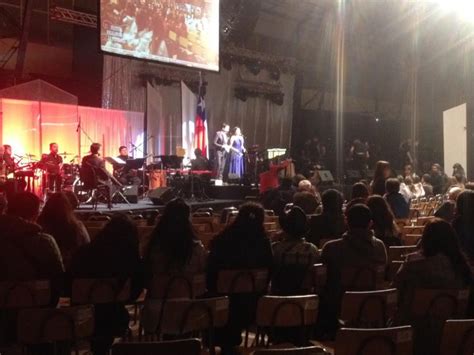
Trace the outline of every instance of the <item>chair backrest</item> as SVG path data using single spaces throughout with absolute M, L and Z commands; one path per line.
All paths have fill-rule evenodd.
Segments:
M 239 270 L 223 270 L 218 273 L 217 292 L 220 294 L 231 294 L 254 293 L 262 293 L 266 291 L 268 286 L 268 270 L 264 269 L 243 269 Z
M 88 164 L 82 164 L 79 173 L 81 181 L 83 184 L 85 189 L 92 189 L 97 188 L 98 184 L 97 172 L 96 171 L 93 166 L 92 166 Z
M 385 276 L 385 265 L 365 265 L 367 266 L 351 267 L 346 267 L 341 270 L 341 285 L 344 290 L 357 291 L 367 291 L 379 289 L 383 287 L 384 280 Z
M 392 262 L 388 264 L 386 274 L 386 280 L 389 281 L 393 281 L 395 277 L 395 276 L 404 262 L 402 261 L 392 261 Z
M 389 262 L 396 261 L 404 261 L 407 254 L 409 254 L 414 252 L 419 248 L 415 245 L 410 245 L 412 246 L 390 246 L 388 249 L 388 258 Z
M 94 311 L 92 305 L 61 308 L 39 308 L 27 309 L 20 311 L 18 318 L 18 325 L 17 330 L 19 343 L 24 344 L 36 344 L 63 341 L 70 341 L 90 337 L 94 329 Z
M 74 279 L 72 283 L 71 304 L 95 304 L 118 303 L 124 303 L 130 300 L 130 280 L 128 279 L 124 281 L 114 278 L 103 278 L 87 279 Z
M 278 327 L 305 326 L 315 324 L 317 318 L 319 303 L 319 299 L 317 295 L 306 295 L 304 296 L 264 296 L 259 299 L 257 307 L 256 324 L 260 327 Z
M 394 319 L 397 308 L 397 289 L 386 289 L 388 290 L 352 292 L 346 292 L 343 296 L 340 315 L 340 318 L 345 327 L 368 328 L 382 328 L 387 326 L 390 320 Z
M 321 355 L 330 354 L 322 348 L 318 346 L 311 346 L 307 347 L 289 348 L 265 349 L 259 349 L 252 353 L 254 355 Z
M 160 332 L 164 334 L 171 334 L 180 335 L 192 332 L 205 330 L 217 327 L 222 327 L 227 324 L 229 309 L 229 301 L 227 297 L 188 300 L 169 300 L 164 303 L 163 315 L 161 325 Z
M 320 264 L 315 264 L 305 268 L 302 264 L 300 272 L 303 271 L 302 279 L 298 274 L 293 279 L 295 288 L 294 293 L 288 293 L 288 295 L 307 294 L 319 294 L 324 288 L 326 284 L 327 276 L 327 266 L 323 264 L 319 263 Z M 291 271 L 290 265 L 284 265 L 281 269 Z M 274 286 L 275 278 L 272 278 L 272 291 L 278 291 Z M 291 278 L 291 273 L 288 273 L 287 276 Z M 280 274 L 284 276 L 285 272 Z M 283 295 L 285 293 L 277 293 Z M 290 281 L 289 285 L 293 284 Z M 296 268 L 294 271 L 298 271 Z
M 168 355 L 172 354 L 193 355 L 201 355 L 201 343 L 199 339 L 185 339 L 183 340 L 155 342 L 121 342 L 117 343 L 112 346 L 112 355 Z
M 160 299 L 167 300 L 165 299 L 186 298 L 191 299 L 203 295 L 206 291 L 206 280 L 204 274 L 158 274 L 153 276 L 150 284 L 148 287 L 147 298 L 152 299 Z
M 47 280 L 39 280 L 35 281 L 16 282 L 12 281 L 0 282 L 0 309 L 15 309 L 35 307 L 45 306 L 49 304 L 51 300 L 51 293 L 50 282 Z
M 410 310 L 411 315 L 415 317 L 428 317 L 439 320 L 462 318 L 466 315 L 470 291 L 469 289 L 415 289 L 413 300 Z
M 337 332 L 336 341 L 335 354 L 340 355 L 411 355 L 413 352 L 413 331 L 410 325 L 401 327 L 373 329 L 342 328 Z
M 463 320 L 447 320 L 444 325 L 441 340 L 440 355 L 472 355 L 474 352 L 474 319 L 467 319 Z

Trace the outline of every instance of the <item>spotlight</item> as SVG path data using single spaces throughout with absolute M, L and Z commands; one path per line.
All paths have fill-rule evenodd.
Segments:
M 454 13 L 464 20 L 469 21 L 474 23 L 474 1 L 470 0 L 436 0 L 436 2 L 439 6 L 441 10 L 447 13 Z

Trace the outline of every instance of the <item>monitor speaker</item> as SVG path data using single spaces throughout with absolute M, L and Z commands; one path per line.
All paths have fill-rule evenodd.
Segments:
M 138 203 L 138 186 L 136 185 L 130 185 L 125 188 L 123 193 L 125 197 L 129 202 L 134 204 Z
M 329 184 L 334 182 L 334 179 L 331 172 L 328 170 L 319 170 L 318 173 L 322 184 Z
M 175 191 L 170 187 L 160 187 L 155 189 L 148 192 L 148 195 L 150 199 L 154 205 L 165 205 L 176 197 Z

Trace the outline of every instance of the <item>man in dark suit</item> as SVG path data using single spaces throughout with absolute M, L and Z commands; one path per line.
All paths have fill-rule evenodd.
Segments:
M 225 122 L 222 126 L 221 130 L 217 131 L 214 137 L 213 143 L 215 151 L 215 160 L 216 180 L 222 180 L 223 178 L 224 171 L 226 160 L 228 145 L 228 139 L 229 125 Z

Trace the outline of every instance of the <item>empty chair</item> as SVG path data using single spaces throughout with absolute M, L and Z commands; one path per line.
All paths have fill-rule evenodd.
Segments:
M 353 292 L 345 292 L 342 301 L 340 316 L 340 320 L 344 327 L 365 328 L 382 328 L 388 326 L 390 322 L 394 320 L 397 307 L 397 289 L 388 289 L 388 290 Z
M 252 353 L 254 355 L 321 355 L 328 354 L 324 349 L 318 346 L 310 346 L 306 347 L 285 348 L 271 349 L 259 349 Z
M 267 347 L 270 343 L 281 342 L 285 342 L 300 343 L 297 345 L 305 345 L 308 341 L 308 335 L 310 327 L 316 323 L 319 304 L 319 299 L 317 295 L 308 295 L 304 296 L 264 296 L 258 300 L 256 320 L 257 328 L 256 340 L 258 344 L 265 344 L 265 334 L 268 334 Z M 262 339 L 258 339 L 260 335 Z
M 441 340 L 440 355 L 449 355 L 453 354 L 460 355 L 470 355 L 474 353 L 474 319 L 467 319 L 465 320 L 447 320 L 444 325 Z
M 69 342 L 76 344 L 78 340 L 85 339 L 92 336 L 94 328 L 94 317 L 93 306 L 76 306 L 78 307 L 28 309 L 20 311 L 18 318 L 18 342 L 25 346 L 48 343 Z
M 336 340 L 335 354 L 340 355 L 411 355 L 413 352 L 412 348 L 413 342 L 413 331 L 410 326 L 404 326 L 402 327 L 371 329 L 341 328 L 337 333 Z
M 172 354 L 193 355 L 201 355 L 201 343 L 199 339 L 185 339 L 183 340 L 156 342 L 134 343 L 123 342 L 117 343 L 112 346 L 112 355 L 168 355 Z

